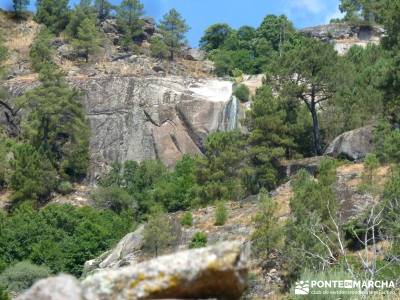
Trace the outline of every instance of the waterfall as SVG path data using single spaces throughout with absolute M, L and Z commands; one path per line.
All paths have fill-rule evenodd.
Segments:
M 237 122 L 239 110 L 238 100 L 236 96 L 232 95 L 230 100 L 227 103 L 224 109 L 224 113 L 223 114 L 224 118 L 223 123 L 224 121 L 224 130 L 227 131 L 231 131 L 236 129 L 237 127 Z

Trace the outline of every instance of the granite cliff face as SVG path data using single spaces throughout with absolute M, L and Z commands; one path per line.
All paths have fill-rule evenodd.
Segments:
M 385 33 L 383 27 L 377 26 L 360 26 L 344 23 L 334 23 L 330 24 L 305 28 L 300 31 L 302 34 L 319 39 L 323 41 L 332 43 L 339 54 L 345 54 L 353 46 L 358 46 L 365 47 L 369 44 L 379 44 Z
M 203 151 L 203 143 L 208 134 L 220 130 L 234 129 L 238 121 L 239 110 L 236 99 L 232 95 L 232 82 L 215 79 L 196 79 L 188 77 L 174 76 L 152 76 L 128 77 L 100 75 L 95 77 L 80 76 L 68 77 L 70 84 L 82 91 L 83 99 L 91 129 L 91 139 L 90 144 L 91 162 L 88 179 L 92 181 L 113 162 L 123 162 L 127 160 L 141 161 L 148 159 L 160 159 L 169 167 L 173 167 L 175 163 L 184 153 L 199 154 Z M 9 89 L 13 95 L 18 95 L 38 84 L 36 80 L 22 80 L 17 78 L 9 82 Z

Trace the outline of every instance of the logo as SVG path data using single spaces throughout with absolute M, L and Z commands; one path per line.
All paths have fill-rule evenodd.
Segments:
M 295 295 L 308 295 L 310 291 L 310 288 L 309 281 L 299 281 L 295 283 Z

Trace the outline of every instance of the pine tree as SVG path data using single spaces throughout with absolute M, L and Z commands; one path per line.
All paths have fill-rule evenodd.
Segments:
M 277 182 L 278 168 L 280 159 L 285 157 L 285 149 L 293 144 L 293 140 L 290 134 L 290 130 L 286 123 L 286 114 L 283 101 L 277 97 L 273 96 L 271 88 L 267 86 L 262 86 L 257 92 L 250 109 L 246 114 L 244 122 L 249 131 L 248 142 L 250 146 L 249 153 L 250 164 L 252 168 L 249 171 L 247 186 L 250 191 L 256 192 L 263 187 L 269 189 L 273 188 Z
M 104 21 L 106 19 L 110 16 L 110 13 L 113 8 L 113 6 L 109 1 L 105 0 L 95 0 L 95 7 L 97 12 L 97 16 L 100 21 Z
M 21 18 L 23 14 L 26 11 L 28 4 L 29 6 L 30 0 L 13 0 L 13 5 L 15 13 L 17 18 Z
M 9 181 L 10 188 L 14 190 L 13 199 L 14 203 L 18 203 L 22 201 L 31 200 L 39 201 L 47 198 L 56 186 L 56 172 L 52 165 L 46 156 L 36 150 L 33 146 L 26 144 L 17 144 L 12 150 L 14 158 L 10 161 L 11 169 Z
M 35 16 L 35 20 L 39 23 L 45 24 L 53 33 L 58 34 L 64 30 L 69 21 L 69 15 L 68 0 L 37 0 L 37 8 Z
M 337 239 L 337 234 L 341 234 L 336 227 L 338 223 L 338 202 L 333 187 L 333 185 L 336 180 L 336 162 L 332 159 L 325 159 L 320 163 L 318 180 L 316 180 L 308 174 L 306 170 L 300 170 L 292 184 L 294 194 L 290 201 L 290 216 L 285 226 L 286 242 L 285 240 L 284 252 L 287 263 L 289 276 L 293 278 L 297 277 L 304 269 L 316 270 L 316 271 L 325 269 L 332 258 L 330 252 L 331 250 L 333 255 L 337 254 L 339 246 Z M 328 245 L 329 249 L 325 246 Z
M 117 23 L 124 35 L 122 43 L 123 43 L 123 46 L 128 48 L 131 46 L 132 42 L 137 40 L 143 32 L 143 28 L 144 22 L 140 19 L 144 13 L 144 7 L 140 0 L 123 0 L 117 8 Z
M 75 8 L 70 14 L 69 22 L 65 30 L 65 32 L 70 40 L 77 39 L 78 37 L 78 31 L 79 27 L 83 27 L 81 25 L 87 18 L 92 19 L 95 24 L 96 18 L 96 14 L 95 7 L 92 6 L 91 1 L 92 0 L 81 0 L 77 6 Z
M 222 23 L 218 23 L 208 27 L 205 32 L 199 43 L 201 48 L 202 49 L 208 52 L 212 51 L 212 50 L 220 48 L 224 44 L 226 40 L 234 31 L 228 24 Z
M 397 126 L 400 122 L 400 76 L 398 71 L 400 68 L 400 56 L 399 52 L 400 46 L 400 20 L 398 17 L 398 13 L 400 10 L 400 0 L 395 0 L 389 1 L 385 1 L 385 8 L 382 12 L 383 18 L 383 23 L 387 34 L 383 41 L 383 48 L 388 51 L 392 60 L 388 66 L 385 80 L 382 89 L 384 93 L 384 102 L 385 116 L 391 124 Z
M 174 60 L 175 55 L 179 53 L 183 44 L 185 43 L 185 35 L 190 28 L 189 27 L 181 16 L 175 9 L 171 9 L 168 13 L 164 15 L 163 19 L 160 22 L 159 28 L 164 38 L 164 40 L 168 48 L 170 55 L 170 60 Z
M 79 93 L 75 90 L 70 88 L 64 81 L 59 71 L 54 66 L 46 65 L 39 74 L 42 85 L 28 92 L 17 101 L 29 112 L 22 120 L 23 135 L 33 146 L 47 156 L 62 177 L 69 179 L 76 180 L 80 179 L 86 174 L 89 158 L 88 150 L 89 142 L 89 128 L 85 118 L 84 110 L 80 101 Z
M 150 253 L 156 256 L 156 257 L 164 252 L 169 245 L 173 242 L 174 238 L 172 234 L 172 227 L 167 215 L 164 213 L 160 207 L 156 205 L 157 206 L 153 206 L 147 223 L 145 227 L 143 235 L 144 239 L 144 248 Z
M 268 254 L 268 252 L 277 247 L 279 240 L 282 235 L 281 233 L 282 231 L 279 225 L 279 219 L 277 215 L 278 206 L 276 201 L 275 201 L 270 197 L 265 189 L 261 189 L 259 196 L 258 213 L 253 219 L 254 224 L 256 229 L 252 235 L 252 246 L 253 250 L 257 255 L 262 254 Z
M 98 52 L 100 48 L 100 35 L 95 23 L 94 19 L 87 17 L 81 23 L 78 28 L 78 31 L 76 39 L 74 39 L 73 43 L 76 48 L 84 53 L 85 58 L 87 63 L 89 60 L 89 55 L 92 55 Z
M 381 10 L 384 5 L 384 1 L 380 0 L 341 0 L 339 8 L 342 13 L 346 13 L 344 20 L 349 21 L 355 22 L 362 21 L 372 23 L 379 21 L 381 16 L 380 13 Z
M 242 181 L 246 156 L 246 138 L 238 131 L 231 131 L 229 132 L 217 132 L 209 135 L 205 143 L 204 150 L 204 156 L 198 160 L 197 184 L 199 184 L 198 195 L 201 201 L 205 204 L 211 201 L 218 200 L 239 200 L 244 194 L 244 187 Z
M 161 37 L 153 37 L 150 42 L 151 43 L 150 47 L 151 55 L 152 56 L 161 60 L 167 57 L 168 57 L 168 50 L 167 46 Z
M 53 49 L 51 44 L 53 36 L 50 31 L 46 27 L 41 29 L 39 33 L 36 37 L 30 48 L 30 58 L 32 67 L 36 72 L 40 72 L 43 66 L 49 64 L 54 64 L 53 59 L 53 54 L 54 56 Z
M 340 77 L 339 59 L 337 53 L 331 45 L 315 39 L 309 38 L 300 38 L 297 43 L 284 52 L 281 57 L 277 60 L 274 74 L 267 79 L 278 88 L 280 94 L 289 95 L 301 102 L 305 104 L 311 115 L 313 127 L 313 132 L 314 151 L 317 156 L 322 154 L 322 140 L 318 112 L 322 105 L 330 102 L 334 97 L 337 89 L 342 83 L 343 77 Z

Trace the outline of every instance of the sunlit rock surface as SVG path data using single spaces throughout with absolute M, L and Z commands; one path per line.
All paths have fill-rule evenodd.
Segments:
M 71 276 L 63 275 L 56 277 L 44 279 L 36 283 L 27 291 L 16 299 L 18 300 L 109 300 L 113 299 L 124 300 L 155 299 L 206 299 L 211 298 L 235 300 L 240 298 L 246 286 L 247 272 L 247 261 L 246 252 L 238 242 L 225 242 L 211 247 L 184 251 L 161 257 L 132 266 L 113 270 L 104 270 L 88 277 L 80 283 Z
M 339 54 L 344 55 L 353 46 L 358 46 L 365 47 L 369 44 L 379 44 L 382 38 L 385 34 L 383 27 L 375 25 L 373 26 L 369 26 L 353 25 L 345 23 L 333 23 L 329 24 L 305 28 L 300 31 L 302 34 L 319 39 L 323 41 L 332 43 Z
M 91 129 L 91 138 L 90 142 L 91 162 L 88 178 L 91 182 L 114 162 L 123 162 L 129 160 L 141 161 L 149 159 L 160 159 L 169 167 L 173 167 L 177 161 L 185 154 L 200 154 L 203 150 L 203 142 L 210 133 L 220 130 L 234 129 L 238 121 L 238 109 L 231 105 L 232 101 L 232 82 L 226 80 L 212 79 L 195 79 L 190 77 L 174 76 L 142 76 L 138 77 L 108 76 L 102 75 L 93 77 L 71 76 L 67 78 L 70 84 L 82 91 L 83 99 Z M 12 94 L 16 96 L 38 85 L 37 79 L 33 78 L 28 80 L 18 79 L 9 82 L 8 86 Z

